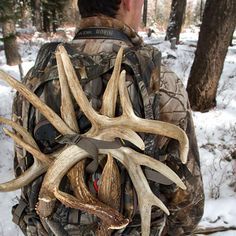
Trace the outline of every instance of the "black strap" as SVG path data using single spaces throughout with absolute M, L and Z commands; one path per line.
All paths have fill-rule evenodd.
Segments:
M 24 211 L 27 206 L 27 203 L 21 198 L 18 205 L 17 206 L 13 211 L 13 219 L 12 219 L 15 224 L 19 225 L 20 220 Z
M 84 29 L 80 29 L 77 33 L 74 38 L 74 40 L 79 39 L 108 39 L 126 41 L 124 42 L 132 43 L 131 41 L 126 34 L 119 30 L 111 28 L 103 27 L 91 27 Z
M 99 140 L 82 136 L 79 134 L 75 135 L 68 135 L 60 136 L 55 140 L 60 144 L 75 144 L 84 150 L 89 153 L 89 154 L 93 159 L 93 161 L 86 167 L 86 171 L 89 173 L 93 173 L 97 170 L 98 166 L 98 149 L 116 149 L 121 147 L 122 146 L 120 141 L 118 140 L 120 139 L 115 139 L 115 141 L 107 141 Z
M 128 64 L 127 65 L 131 67 L 134 73 L 140 93 L 141 93 L 144 111 L 144 113 L 145 119 L 149 119 L 153 120 L 154 119 L 154 115 L 151 100 L 150 102 L 150 97 L 148 93 L 148 87 L 150 82 L 151 74 L 151 70 L 147 71 L 150 73 L 143 74 L 141 68 L 141 64 L 142 66 L 143 61 L 141 61 L 136 51 L 129 48 L 125 49 L 125 61 L 122 61 Z M 145 144 L 145 154 L 146 154 L 153 157 L 154 156 L 155 146 L 155 135 L 151 134 L 145 134 L 144 142 Z
M 54 235 L 59 236 L 69 236 L 68 232 L 67 232 L 61 224 L 61 223 L 54 220 L 53 220 L 46 218 L 45 221 L 50 229 L 53 233 Z
M 147 179 L 157 183 L 165 185 L 169 185 L 173 184 L 173 182 L 165 176 L 160 173 L 155 171 L 148 168 L 145 168 L 144 171 Z

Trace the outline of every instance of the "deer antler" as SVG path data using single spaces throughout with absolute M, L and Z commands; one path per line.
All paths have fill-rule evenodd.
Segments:
M 178 140 L 180 145 L 180 154 L 182 162 L 185 163 L 187 159 L 188 145 L 188 140 L 186 135 L 183 130 L 176 126 L 163 122 L 151 120 L 146 120 L 138 117 L 134 114 L 125 83 L 125 71 L 121 72 L 119 82 L 114 82 L 119 84 L 119 92 L 123 113 L 121 116 L 113 118 L 108 112 L 108 105 L 103 105 L 101 114 L 94 110 L 86 97 L 78 80 L 76 74 L 65 50 L 61 46 L 60 50 L 61 54 L 61 59 L 70 89 L 76 101 L 92 125 L 91 129 L 86 133 L 81 136 L 103 140 L 110 141 L 116 138 L 122 138 L 127 139 L 144 150 L 144 146 L 142 141 L 136 132 L 144 132 L 167 136 Z M 54 201 L 55 197 L 63 203 L 68 206 L 81 209 L 98 216 L 112 229 L 116 229 L 124 227 L 128 224 L 113 208 L 110 213 L 110 208 L 104 204 L 98 204 L 96 201 L 94 206 L 81 203 L 81 200 L 59 190 L 59 185 L 62 178 L 74 165 L 88 156 L 87 152 L 75 145 L 71 145 L 70 147 L 66 147 L 49 167 L 44 179 L 40 196 L 46 202 Z M 166 176 L 183 189 L 185 189 L 185 185 L 173 171 L 162 163 L 145 155 L 126 147 L 121 147 L 117 149 L 106 149 L 98 148 L 98 154 L 110 154 L 124 165 L 128 171 L 138 195 L 138 199 L 142 222 L 142 235 L 149 235 L 150 229 L 151 206 L 154 205 L 158 206 L 168 214 L 168 210 L 163 204 L 151 191 L 147 181 L 141 169 L 141 165 L 147 166 L 161 173 Z M 54 126 L 61 134 L 75 134 L 74 129 L 68 124 L 67 124 L 44 104 L 34 95 L 22 85 L 18 82 L 14 81 L 11 77 L 4 75 L 3 79 L 25 96 Z M 112 105 L 114 110 L 116 95 Z M 109 97 L 108 88 L 105 93 Z M 118 132 L 111 134 L 111 130 Z M 37 147 L 30 147 L 37 151 Z M 0 76 L 4 74 L 0 70 Z M 104 98 L 104 104 L 108 104 Z M 111 90 L 111 94 L 115 90 Z M 84 168 L 81 164 L 80 168 Z
M 98 138 L 99 134 L 104 137 L 108 133 L 110 128 L 118 127 L 121 129 L 122 126 L 133 131 L 146 132 L 159 134 L 178 139 L 182 149 L 180 150 L 182 162 L 186 162 L 186 160 L 188 149 L 188 140 L 185 133 L 179 127 L 162 122 L 144 120 L 135 116 L 132 107 L 125 84 L 125 72 L 122 72 L 120 77 L 119 90 L 122 108 L 123 108 L 123 116 L 116 118 L 111 118 L 102 115 L 93 110 L 86 97 L 87 96 L 82 95 L 82 89 L 77 79 L 73 68 L 65 54 L 64 53 L 65 71 L 67 75 L 69 85 L 73 95 L 81 109 L 89 119 L 91 121 L 92 127 L 90 131 L 85 135 Z M 157 205 L 167 213 L 169 213 L 165 206 L 160 201 L 151 191 L 145 178 L 140 166 L 141 164 L 146 165 L 152 168 L 153 165 L 156 161 L 145 156 L 141 157 L 142 163 L 133 163 L 133 168 L 128 169 L 133 159 L 128 161 L 129 165 L 122 161 L 119 155 L 114 155 L 112 150 L 108 150 L 113 156 L 124 164 L 128 170 L 133 182 L 138 191 L 145 189 L 147 192 L 146 197 L 151 200 L 146 206 L 140 194 L 138 195 L 142 220 L 142 232 L 147 234 L 149 234 L 150 226 L 151 205 Z M 181 180 L 175 175 L 173 179 L 172 173 L 166 169 L 167 173 L 171 173 L 168 177 L 185 190 L 185 187 Z M 157 168 L 157 162 L 154 169 L 166 175 L 166 173 L 161 171 L 165 168 Z M 134 177 L 135 170 L 137 168 L 140 178 Z M 137 153 L 136 152 L 136 156 L 142 156 Z M 77 96 L 79 92 L 81 96 Z M 109 152 L 106 149 L 106 154 Z M 150 161 L 145 162 L 146 159 Z M 133 152 L 129 152 L 130 155 Z M 143 183 L 138 185 L 137 183 Z M 145 220 L 146 216 L 148 220 Z
M 55 113 L 26 88 L 6 74 L 0 71 L 0 75 L 3 75 L 3 79 L 25 95 L 25 97 L 31 97 L 30 102 L 36 105 L 49 121 L 55 119 L 56 122 L 59 122 L 59 125 L 55 126 L 61 134 L 76 134 L 75 131 L 79 132 L 78 127 L 76 124 L 76 120 L 68 86 L 61 58 L 60 45 L 59 47 L 56 56 L 61 87 L 62 100 L 61 113 L 63 120 Z M 32 137 L 25 129 L 14 122 L 1 118 L 1 122 L 11 126 L 23 137 L 23 140 L 19 139 L 16 135 L 6 129 L 4 129 L 7 134 L 14 139 L 14 141 L 20 145 L 33 155 L 34 159 L 34 164 L 25 172 L 19 177 L 12 181 L 0 185 L 0 191 L 11 191 L 22 187 L 28 184 L 36 178 L 47 171 L 50 164 L 52 165 L 51 157 L 40 152 L 37 145 Z M 82 210 L 87 209 L 89 205 L 91 205 L 89 213 L 94 214 L 102 219 L 102 221 L 106 221 L 110 228 L 122 228 L 126 226 L 129 221 L 123 217 L 120 213 L 100 202 L 90 194 L 84 182 L 83 178 L 77 178 L 79 173 L 83 177 L 83 172 L 77 172 L 83 170 L 84 162 L 81 161 L 67 173 L 73 189 L 77 198 L 81 203 L 78 208 Z M 52 212 L 55 204 L 55 198 L 52 197 L 50 202 L 43 200 L 47 199 L 47 190 L 44 194 L 44 182 L 39 196 L 41 196 L 36 210 L 43 217 L 49 216 Z M 100 212 L 92 210 L 94 205 L 99 206 L 101 210 Z M 105 219 L 109 217 L 109 222 Z
M 130 102 L 127 89 L 125 87 L 124 83 L 120 84 L 119 89 L 120 97 L 123 111 L 123 115 L 119 117 L 114 118 L 110 118 L 106 116 L 99 114 L 93 109 L 84 93 L 82 88 L 78 80 L 75 72 L 71 63 L 65 54 L 63 60 L 65 63 L 65 71 L 67 75 L 69 85 L 72 93 L 74 97 L 81 109 L 92 124 L 92 128 L 85 135 L 89 137 L 93 137 L 106 130 L 107 134 L 110 128 L 117 128 L 117 130 L 121 130 L 121 127 L 126 130 L 131 130 L 137 132 L 142 132 L 156 134 L 166 136 L 178 140 L 180 145 L 180 157 L 182 162 L 186 163 L 187 159 L 188 147 L 188 140 L 187 136 L 184 131 L 180 128 L 172 124 L 164 122 L 153 120 L 149 120 L 143 119 L 138 117 L 134 114 L 132 106 Z M 120 77 L 125 79 L 125 71 L 122 71 Z
M 14 80 L 3 72 L 0 72 L 4 75 L 5 81 L 17 88 L 21 92 L 23 93 L 25 97 L 32 97 L 31 103 L 36 105 L 49 121 L 54 119 L 60 124 L 54 127 L 63 134 L 75 134 L 74 130 L 78 132 L 78 127 L 75 125 L 76 121 L 69 90 L 67 84 L 66 77 L 61 59 L 60 46 L 56 54 L 59 71 L 60 82 L 62 89 L 62 102 L 61 113 L 63 120 L 35 96 L 23 86 L 21 84 Z M 121 228 L 126 226 L 129 221 L 123 218 L 120 213 L 100 202 L 90 194 L 82 178 L 74 178 L 78 173 L 78 168 L 82 169 L 84 162 L 80 162 L 76 167 L 71 169 L 68 173 L 68 176 L 76 196 L 81 203 L 79 207 L 82 210 L 90 204 L 93 210 L 93 205 L 101 206 L 102 210 L 98 213 L 92 210 L 89 212 L 94 214 L 106 221 L 110 228 Z M 48 169 L 48 164 L 45 168 L 43 164 L 37 160 L 41 158 L 42 154 L 46 163 L 47 161 L 47 157 L 41 153 L 35 150 L 29 145 L 23 142 L 12 133 L 6 130 L 5 132 L 14 139 L 17 143 L 25 148 L 29 152 L 33 154 L 35 160 L 33 166 L 26 171 L 23 175 L 8 183 L 0 185 L 0 190 L 9 191 L 14 190 L 28 184 Z M 50 215 L 53 210 L 55 201 L 54 197 L 49 203 L 48 201 L 44 202 L 47 197 L 43 191 L 44 187 L 42 187 L 40 200 L 36 210 L 42 217 Z M 23 128 L 11 121 L 4 119 L 5 123 L 10 125 L 17 131 L 22 134 L 24 130 Z M 29 139 L 33 140 L 29 133 L 27 133 L 23 136 Z M 111 220 L 107 222 L 106 217 L 109 216 Z M 116 61 L 116 68 L 120 65 Z M 33 147 L 37 147 L 35 141 Z M 36 168 L 39 171 L 35 171 Z M 80 188 L 78 192 L 78 187 Z
M 45 159 L 45 163 L 41 162 L 39 159 L 43 159 L 44 159 L 43 154 L 39 152 L 38 152 L 39 160 L 33 156 L 34 160 L 34 162 L 32 166 L 28 169 L 19 177 L 12 181 L 7 182 L 2 184 L 0 184 L 0 191 L 3 192 L 13 191 L 31 183 L 33 180 L 42 174 L 46 172 L 48 165 L 46 157 Z M 7 119 L 0 117 L 0 123 L 3 123 L 12 127 L 21 135 L 23 140 L 24 140 L 38 151 L 40 150 L 39 149 L 36 143 L 28 131 L 16 123 Z M 4 129 L 5 132 L 13 138 L 14 136 L 20 143 L 21 139 L 6 129 Z
M 77 126 L 69 90 L 68 88 L 60 53 L 59 46 L 56 56 L 58 64 L 60 82 L 62 89 L 62 102 L 61 113 L 63 120 L 53 111 L 43 103 L 33 94 L 29 90 L 6 74 L 0 70 L 0 75 L 2 75 L 3 79 L 25 95 L 26 98 L 31 97 L 30 102 L 37 107 L 48 120 L 54 120 L 60 124 L 54 126 L 61 134 L 77 134 L 74 132 L 79 130 Z M 48 159 L 52 159 L 49 155 L 45 155 L 39 151 L 37 145 L 31 136 L 24 128 L 13 122 L 3 118 L 1 118 L 1 122 L 11 126 L 23 137 L 23 141 L 5 128 L 5 132 L 14 139 L 14 141 L 23 147 L 34 156 L 34 164 L 25 172 L 19 177 L 12 181 L 0 185 L 0 191 L 11 191 L 22 187 L 28 184 L 36 178 L 47 171 L 49 164 L 54 164 Z M 91 210 L 90 213 L 94 214 L 107 222 L 110 228 L 121 228 L 126 226 L 129 221 L 123 217 L 120 213 L 100 202 L 90 194 L 84 182 L 83 178 L 74 178 L 78 173 L 79 170 L 83 169 L 84 161 L 78 163 L 75 167 L 68 171 L 68 176 L 77 198 L 81 203 L 79 207 L 80 210 L 86 209 L 85 206 L 91 205 L 92 210 L 94 205 L 100 206 L 102 210 L 99 212 Z M 41 191 L 43 196 L 39 199 L 39 203 L 37 207 L 37 212 L 42 216 L 40 217 L 49 216 L 52 212 L 54 207 L 55 197 L 49 202 L 42 201 L 47 198 L 43 192 L 44 186 Z M 111 217 L 109 222 L 106 220 L 107 216 Z M 83 176 L 82 172 L 79 173 Z

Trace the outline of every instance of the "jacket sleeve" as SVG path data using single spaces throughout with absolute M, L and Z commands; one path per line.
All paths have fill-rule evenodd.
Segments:
M 189 147 L 188 160 L 186 165 L 182 164 L 179 158 L 179 154 L 178 150 L 179 146 L 177 141 L 163 137 L 158 137 L 157 142 L 158 148 L 161 148 L 161 152 L 164 153 L 164 161 L 172 170 L 176 172 L 186 185 L 187 190 L 182 190 L 174 184 L 166 186 L 167 185 L 161 185 L 160 190 L 165 197 L 166 205 L 170 212 L 170 214 L 167 218 L 165 230 L 170 235 L 190 235 L 199 222 L 203 214 L 204 202 L 204 198 L 202 178 L 200 168 L 199 155 L 194 126 L 188 99 L 187 93 L 180 79 L 171 71 L 164 67 L 161 68 L 160 88 L 160 108 L 159 112 L 160 120 L 174 124 L 182 128 L 187 134 L 189 141 Z

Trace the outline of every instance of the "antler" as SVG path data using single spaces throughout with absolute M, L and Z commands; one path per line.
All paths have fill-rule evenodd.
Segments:
M 76 101 L 92 125 L 91 129 L 82 136 L 109 141 L 118 138 L 126 139 L 144 150 L 143 142 L 136 132 L 144 132 L 167 136 L 178 140 L 180 145 L 180 154 L 182 162 L 185 163 L 187 159 L 188 145 L 188 140 L 186 135 L 183 130 L 176 126 L 163 122 L 151 120 L 146 120 L 138 117 L 134 114 L 125 83 L 125 71 L 121 72 L 120 76 L 114 76 L 114 78 L 119 79 L 119 84 L 117 81 L 111 82 L 112 86 L 108 86 L 105 92 L 107 98 L 113 94 L 118 87 L 123 114 L 121 116 L 113 118 L 113 114 L 117 95 L 113 96 L 113 101 L 111 107 L 112 111 L 109 115 L 110 108 L 104 97 L 101 114 L 94 110 L 86 97 L 78 80 L 75 72 L 67 54 L 64 49 L 60 46 L 61 60 L 70 89 Z M 110 208 L 104 204 L 99 205 L 96 201 L 94 206 L 81 203 L 81 200 L 59 190 L 59 185 L 62 178 L 77 162 L 88 157 L 88 153 L 77 146 L 72 145 L 61 152 L 61 153 L 49 167 L 44 179 L 40 197 L 46 201 L 54 201 L 54 196 L 67 206 L 82 209 L 92 214 L 95 214 L 103 219 L 110 228 L 116 229 L 124 227 L 129 223 L 122 218 L 113 209 L 110 213 Z M 137 192 L 142 222 L 142 235 L 149 235 L 150 229 L 151 206 L 156 205 L 169 214 L 168 210 L 158 198 L 153 194 L 141 169 L 141 165 L 147 166 L 161 173 L 170 179 L 180 187 L 185 190 L 185 186 L 178 176 L 166 166 L 160 162 L 145 155 L 126 147 L 121 147 L 117 149 L 98 149 L 98 154 L 110 154 L 124 165 L 128 171 Z M 4 75 L 3 79 L 25 96 L 54 126 L 57 130 L 63 134 L 75 134 L 76 128 L 72 128 L 70 124 L 67 124 L 44 104 L 34 95 L 22 85 L 14 80 L 10 77 Z M 84 168 L 79 162 L 79 168 Z M 30 147 L 37 151 L 37 147 Z M 4 74 L 0 70 L 0 76 Z M 82 196 L 82 191 L 80 194 L 75 194 Z
M 76 134 L 75 131 L 79 132 L 75 116 L 71 98 L 61 58 L 60 46 L 59 46 L 56 56 L 61 87 L 62 92 L 61 93 L 62 98 L 61 115 L 63 120 L 55 113 L 26 88 L 18 82 L 0 70 L 0 75 L 2 75 L 4 80 L 14 87 L 26 97 L 28 98 L 33 105 L 37 105 L 38 108 L 45 116 L 49 120 L 54 120 L 60 124 L 54 126 L 61 134 Z M 77 175 L 83 176 L 84 170 L 84 162 L 82 161 L 68 171 L 67 175 L 70 181 L 75 194 L 78 200 L 81 204 L 77 207 L 81 210 L 87 209 L 88 212 L 101 218 L 111 228 L 122 228 L 126 226 L 129 221 L 123 217 L 120 213 L 100 202 L 89 193 L 82 177 L 79 179 Z M 11 191 L 22 187 L 28 184 L 36 178 L 47 171 L 50 164 L 53 165 L 51 156 L 45 155 L 39 151 L 38 147 L 34 140 L 31 136 L 25 129 L 14 122 L 1 118 L 0 122 L 4 123 L 13 127 L 23 138 L 23 141 L 14 134 L 6 129 L 3 130 L 14 139 L 14 141 L 24 148 L 34 156 L 34 164 L 25 172 L 19 177 L 12 181 L 0 185 L 0 191 Z M 36 208 L 41 217 L 48 217 L 53 211 L 56 199 L 45 190 L 43 189 L 47 188 L 47 183 L 43 182 L 40 194 L 39 202 Z M 96 205 L 102 209 L 98 212 L 96 209 Z M 52 199 L 49 201 L 45 200 L 48 198 Z
M 7 82 L 24 95 L 34 105 L 40 110 L 49 121 L 55 120 L 55 125 L 54 126 L 61 134 L 76 134 L 75 131 L 78 131 L 78 126 L 75 125 L 76 121 L 70 95 L 65 76 L 63 65 L 61 61 L 60 48 L 56 54 L 59 70 L 60 83 L 62 88 L 62 102 L 61 113 L 63 120 L 53 111 L 24 86 L 0 70 L 0 74 L 6 82 Z M 14 141 L 20 145 L 33 155 L 34 159 L 33 165 L 19 177 L 12 181 L 0 185 L 0 191 L 11 191 L 22 187 L 28 184 L 36 178 L 47 171 L 49 164 L 53 165 L 53 163 L 48 160 L 52 159 L 49 155 L 45 155 L 39 151 L 38 147 L 34 140 L 31 136 L 24 128 L 13 122 L 3 118 L 1 118 L 1 122 L 11 126 L 23 137 L 23 141 L 14 134 L 6 129 L 4 129 L 7 134 L 14 139 Z M 110 228 L 122 228 L 126 226 L 129 221 L 123 217 L 120 213 L 100 202 L 90 194 L 84 182 L 84 178 L 74 178 L 83 167 L 84 162 L 80 162 L 76 167 L 68 171 L 68 176 L 76 196 L 81 203 L 78 208 L 83 210 L 91 204 L 91 209 L 90 213 L 100 217 L 102 221 L 106 221 Z M 53 210 L 56 198 L 52 197 L 51 202 L 44 201 L 47 197 L 47 191 L 44 192 L 44 182 L 43 184 L 40 196 L 39 203 L 37 207 L 37 212 L 43 217 L 49 216 Z M 95 211 L 94 205 L 100 206 L 101 211 L 99 212 Z M 110 221 L 106 220 L 109 215 Z M 83 176 L 82 171 L 80 174 Z
M 125 71 L 121 73 L 119 84 L 119 91 L 123 113 L 122 117 L 112 118 L 97 113 L 92 107 L 85 96 L 74 71 L 73 67 L 69 61 L 67 56 L 64 54 L 65 69 L 70 87 L 73 95 L 81 109 L 90 121 L 92 125 L 92 127 L 86 135 L 91 137 L 104 139 L 105 136 L 110 132 L 110 128 L 117 128 L 117 130 L 125 129 L 126 130 L 130 130 L 138 132 L 145 132 L 164 135 L 179 140 L 181 148 L 180 152 L 181 156 L 181 160 L 185 163 L 187 159 L 188 145 L 188 140 L 186 134 L 179 128 L 173 125 L 162 122 L 142 119 L 135 116 L 129 97 L 127 89 L 125 85 Z M 145 165 L 165 175 L 182 188 L 185 189 L 185 186 L 179 178 L 165 166 L 153 159 L 152 159 L 147 156 L 139 154 L 131 150 L 131 151 L 125 154 L 121 154 L 123 150 L 119 150 L 118 154 L 115 155 L 114 150 L 107 150 L 107 148 L 103 154 L 111 153 L 113 157 L 114 157 L 120 161 L 126 166 L 136 189 L 139 192 L 138 197 L 142 221 L 142 229 L 143 235 L 149 235 L 150 227 L 151 205 L 157 205 L 162 209 L 168 214 L 169 214 L 168 210 L 161 202 L 151 191 L 142 171 L 140 165 Z M 144 188 L 146 191 L 145 195 L 149 201 L 148 204 L 144 202 L 142 195 Z M 135 156 L 138 156 L 141 161 L 133 162 Z M 128 159 L 127 154 L 131 154 Z M 124 161 L 129 159 L 128 163 Z M 115 137 L 119 137 L 118 133 Z M 112 91 L 116 94 L 116 91 Z M 106 91 L 111 91 L 107 89 Z M 159 163 L 159 167 L 157 163 Z M 128 167 L 132 166 L 132 168 Z
M 89 137 L 93 137 L 105 132 L 105 135 L 109 134 L 109 130 L 114 128 L 121 132 L 121 127 L 125 130 L 130 130 L 133 132 L 142 132 L 156 134 L 166 136 L 178 140 L 180 145 L 180 157 L 182 162 L 186 163 L 187 159 L 188 149 L 188 140 L 187 136 L 184 131 L 180 128 L 172 124 L 155 120 L 148 120 L 137 117 L 134 113 L 129 97 L 127 89 L 124 83 L 125 75 L 125 71 L 121 72 L 119 87 L 119 90 L 123 113 L 120 117 L 110 118 L 106 116 L 100 114 L 95 111 L 90 104 L 77 78 L 76 74 L 70 61 L 66 61 L 70 58 L 65 56 L 64 54 L 65 70 L 68 78 L 70 78 L 68 81 L 71 91 L 74 97 L 81 109 L 92 124 L 92 128 L 85 135 Z
M 3 123 L 12 127 L 21 135 L 23 140 L 25 140 L 29 145 L 30 146 L 34 147 L 38 152 L 37 153 L 39 158 L 38 159 L 33 156 L 34 160 L 34 162 L 32 166 L 28 169 L 19 177 L 12 181 L 7 182 L 2 184 L 0 184 L 0 191 L 2 192 L 13 191 L 31 183 L 32 181 L 42 174 L 46 172 L 48 166 L 47 159 L 47 158 L 44 158 L 44 154 L 41 153 L 36 143 L 28 131 L 16 123 L 7 119 L 0 117 L 0 123 Z M 11 132 L 6 129 L 4 129 L 5 132 L 12 137 L 16 138 L 19 142 L 18 143 L 22 141 L 19 137 L 15 135 Z M 39 161 L 43 159 L 45 159 L 45 162 Z

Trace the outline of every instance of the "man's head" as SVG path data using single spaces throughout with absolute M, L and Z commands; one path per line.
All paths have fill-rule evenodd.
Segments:
M 144 0 L 88 0 L 78 0 L 78 5 L 82 18 L 84 18 L 99 15 L 104 15 L 112 17 L 120 20 L 136 30 L 137 30 L 140 23 L 141 17 L 142 8 Z
M 122 0 L 78 0 L 78 5 L 80 12 L 82 18 L 99 15 L 104 15 L 109 16 L 115 18 L 117 14 L 117 10 L 118 11 Z

